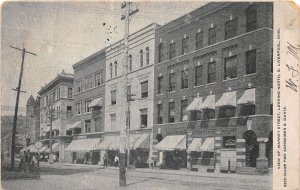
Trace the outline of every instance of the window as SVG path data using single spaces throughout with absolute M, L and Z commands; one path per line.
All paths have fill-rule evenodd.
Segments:
M 163 45 L 161 42 L 158 46 L 158 63 L 162 62 L 163 60 Z
M 209 63 L 208 66 L 208 83 L 211 83 L 216 81 L 216 73 L 215 62 L 211 62 L 213 63 Z
M 233 37 L 237 36 L 238 21 L 236 17 L 235 19 L 228 21 L 225 23 L 225 39 L 229 39 Z
M 196 66 L 195 71 L 195 86 L 197 86 L 202 85 L 202 81 L 203 67 L 202 65 L 198 65 L 200 66 Z
M 175 57 L 176 57 L 176 43 L 173 43 L 169 45 L 169 59 L 171 59 Z
M 197 120 L 201 120 L 201 111 L 197 111 L 196 110 L 192 111 L 192 120 L 196 121 Z
M 255 115 L 255 105 L 249 104 L 243 104 L 242 106 L 241 104 L 241 108 L 240 115 L 242 116 Z
M 224 72 L 224 79 L 236 78 L 237 76 L 237 56 L 233 56 L 225 59 Z
M 115 66 L 114 70 L 115 68 L 115 78 L 117 75 L 117 61 L 114 62 L 114 68 Z
M 112 63 L 110 63 L 109 66 L 110 74 L 110 78 L 114 77 L 113 76 L 113 72 Z
M 85 120 L 85 133 L 91 133 L 91 120 Z
M 132 55 L 130 53 L 129 58 L 129 71 L 132 71 Z
M 158 85 L 157 94 L 161 94 L 162 93 L 163 85 L 163 77 L 161 76 L 159 77 L 158 78 Z
M 88 76 L 90 77 L 86 77 L 85 80 L 85 90 L 87 90 L 91 88 L 92 88 L 92 76 Z
M 150 62 L 149 61 L 150 56 L 149 51 L 149 47 L 146 47 L 146 63 L 148 66 Z
M 157 124 L 162 124 L 163 122 L 163 118 L 162 114 L 163 110 L 163 105 L 161 104 L 157 104 Z
M 127 86 L 127 101 L 131 101 L 132 99 L 131 95 L 132 97 L 131 89 L 131 85 Z
M 95 86 L 100 86 L 103 82 L 103 77 L 102 72 L 99 72 L 95 74 Z
M 116 130 L 116 125 L 115 127 L 116 123 L 116 114 L 112 114 L 110 115 L 111 119 L 110 117 L 111 123 L 111 131 L 112 131 Z
M 68 88 L 68 98 L 72 98 L 72 88 Z
M 54 90 L 53 95 L 53 100 L 55 101 L 57 97 L 56 96 L 56 90 Z
M 91 100 L 88 100 L 84 102 L 84 109 L 83 113 L 89 113 L 90 111 L 89 105 L 91 102 Z
M 246 53 L 246 74 L 256 73 L 256 50 L 252 50 L 247 52 Z
M 209 31 L 209 39 L 208 42 L 209 40 L 209 45 L 215 44 L 216 42 L 216 27 L 212 27 L 214 28 L 210 28 Z
M 78 80 L 77 83 L 76 87 L 77 85 L 77 93 L 81 92 L 82 90 L 82 81 L 80 80 Z
M 181 100 L 181 121 L 187 121 L 188 119 L 188 111 L 187 113 L 186 109 L 188 105 L 188 100 L 187 99 L 185 100 Z
M 76 103 L 76 112 L 79 116 L 81 113 L 81 104 L 80 103 Z
M 141 109 L 140 112 L 141 128 L 146 128 L 147 126 L 147 109 Z
M 182 54 L 186 54 L 188 51 L 188 43 L 189 39 L 188 38 L 184 38 L 183 40 L 182 38 Z
M 47 95 L 46 98 L 46 105 L 49 105 L 49 100 Z
M 204 109 L 203 112 L 203 118 L 204 120 L 209 119 L 214 119 L 215 117 L 215 110 L 213 109 Z
M 175 81 L 176 83 L 175 78 L 175 73 L 170 73 L 169 76 L 169 90 L 170 92 L 175 91 Z
M 247 8 L 246 13 L 246 32 L 249 32 L 255 30 L 257 27 L 257 9 L 255 5 L 251 5 Z
M 235 112 L 236 108 L 231 106 L 222 106 L 221 108 L 220 106 L 219 114 L 219 118 L 224 118 L 233 117 L 235 116 Z
M 42 124 L 44 122 L 44 118 L 43 114 L 40 114 L 40 120 Z
M 140 50 L 139 54 L 140 58 L 140 66 L 143 67 L 143 50 Z
M 202 31 L 198 33 L 196 35 L 196 50 L 203 48 L 203 32 Z
M 169 102 L 169 106 L 168 121 L 170 123 L 174 123 L 175 121 L 175 103 L 173 102 Z
M 111 105 L 116 105 L 116 90 L 112 90 L 114 91 L 111 91 Z
M 60 99 L 61 96 L 61 94 L 60 94 L 60 88 L 57 89 L 57 99 Z M 51 99 L 51 98 L 50 99 Z M 51 100 L 50 100 L 51 101 Z
M 145 81 L 141 83 L 141 98 L 145 98 L 148 97 L 148 81 Z
M 68 119 L 70 117 L 72 117 L 72 106 L 68 106 L 66 107 L 67 111 L 67 115 Z
M 58 106 L 56 111 L 58 112 L 56 114 L 57 118 L 60 118 L 60 106 Z
M 186 70 L 182 70 L 181 73 L 181 80 L 182 78 L 181 83 L 181 89 L 185 89 L 188 88 L 188 71 Z

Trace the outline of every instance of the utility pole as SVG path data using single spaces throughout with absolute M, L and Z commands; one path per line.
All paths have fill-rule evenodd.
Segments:
M 52 101 L 51 99 L 51 95 L 49 101 L 51 101 L 50 104 L 50 113 L 49 118 L 50 122 L 48 126 L 50 126 L 50 130 L 49 143 L 49 163 L 52 164 L 53 164 L 53 159 L 52 144 L 52 140 L 53 142 L 52 135 L 52 128 L 53 112 L 53 104 L 54 98 Z
M 131 2 L 123 2 L 121 6 L 122 9 L 125 8 L 125 15 L 122 15 L 122 16 L 121 20 L 125 20 L 125 24 L 124 45 L 124 57 L 122 73 L 122 86 L 121 95 L 122 99 L 121 104 L 121 110 L 124 111 L 121 115 L 121 124 L 124 124 L 124 128 L 123 126 L 121 126 L 120 133 L 120 158 L 119 177 L 119 185 L 122 186 L 126 186 L 126 148 L 127 142 L 126 144 L 127 139 L 126 137 L 129 126 L 129 122 L 125 122 L 128 117 L 129 113 L 126 109 L 128 101 L 127 86 L 128 64 L 129 34 L 129 28 L 130 16 L 138 12 L 138 9 L 131 11 Z
M 17 118 L 19 102 L 19 98 L 21 90 L 21 86 L 23 73 L 25 55 L 26 53 L 37 56 L 36 54 L 28 51 L 23 47 L 23 49 L 17 48 L 18 47 L 9 46 L 12 48 L 22 52 L 22 56 L 21 67 L 19 78 L 18 87 L 16 88 L 17 92 L 16 102 L 15 109 L 13 125 L 12 134 L 12 140 L 11 157 L 11 169 L 14 169 L 14 165 L 15 147 L 15 138 L 16 134 Z

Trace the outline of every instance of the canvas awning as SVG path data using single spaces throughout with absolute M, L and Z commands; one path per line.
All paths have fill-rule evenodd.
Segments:
M 81 126 L 81 122 L 83 121 L 78 121 L 76 122 L 75 122 L 71 125 L 67 125 L 66 130 L 71 130 L 75 128 L 80 128 Z
M 37 151 L 41 152 L 45 152 L 45 151 L 48 147 L 48 145 L 45 145 L 43 146 Z
M 238 99 L 237 104 L 255 104 L 255 88 L 250 88 L 252 89 L 246 89 L 241 97 Z
M 208 95 L 203 103 L 202 102 L 201 109 L 215 109 L 215 95 Z
M 130 137 L 130 149 L 135 149 L 139 148 L 148 149 L 150 148 L 150 135 L 148 134 L 130 134 L 129 139 Z
M 92 101 L 88 106 L 89 107 L 102 106 L 102 98 L 100 97 L 101 98 L 97 98 Z
M 58 145 L 60 144 L 56 143 L 53 143 L 52 146 L 52 152 L 58 152 L 59 150 L 59 146 Z M 47 153 L 51 152 L 50 151 L 50 147 L 49 147 L 44 151 Z
M 166 136 L 164 139 L 154 146 L 154 149 L 164 151 L 182 150 L 186 150 L 186 136 L 184 135 L 176 135 L 172 136 Z
M 199 111 L 201 110 L 202 98 L 203 97 L 196 97 L 186 109 L 186 111 Z
M 30 152 L 37 152 L 37 148 L 32 144 L 33 145 L 28 146 L 26 150 L 28 150 L 29 148 Z
M 209 137 L 207 138 L 206 138 L 204 142 L 201 146 L 199 150 L 199 151 L 203 151 L 214 152 L 214 141 L 215 143 L 214 137 Z
M 96 147 L 96 149 L 105 150 L 118 150 L 120 147 L 120 137 L 116 135 L 114 136 L 105 136 L 103 141 Z
M 236 91 L 233 91 L 224 93 L 223 94 L 220 99 L 216 102 L 215 106 L 219 106 L 217 107 L 224 106 L 232 106 L 236 107 Z
M 190 145 L 187 150 L 189 152 L 195 151 L 196 152 L 200 152 L 200 148 L 202 144 L 202 138 L 193 138 L 193 139 Z
M 84 139 L 80 139 L 74 140 L 65 148 L 65 151 L 89 151 L 96 150 L 96 148 L 100 142 L 100 138 L 88 138 Z

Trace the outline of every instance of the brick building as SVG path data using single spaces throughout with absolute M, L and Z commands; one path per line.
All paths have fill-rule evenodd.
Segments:
M 53 140 L 52 149 L 55 154 L 59 157 L 59 162 L 62 162 L 64 159 L 64 149 L 67 143 L 72 139 L 67 135 L 66 130 L 71 126 L 72 122 L 73 98 L 73 86 L 74 78 L 73 74 L 68 74 L 63 71 L 54 78 L 54 79 L 44 86 L 41 89 L 38 93 L 41 99 L 40 102 L 40 140 L 43 144 L 43 147 L 39 151 L 42 153 L 49 153 L 50 122 L 52 112 L 52 134 Z M 28 147 L 31 148 L 35 147 Z
M 105 90 L 104 84 L 105 76 L 105 49 L 104 49 L 97 52 L 73 65 L 74 73 L 74 101 L 73 105 L 74 109 L 73 124 L 68 129 L 67 134 L 73 136 L 73 140 L 65 150 L 65 162 L 82 162 L 88 153 L 89 158 L 89 162 L 97 163 L 99 160 L 99 150 L 95 152 L 95 146 L 100 143 L 100 137 L 104 130 L 104 120 L 105 98 L 104 94 Z
M 240 171 L 249 167 L 255 168 L 260 171 L 266 171 L 268 167 L 272 167 L 272 62 L 273 14 L 273 3 L 268 3 L 226 2 L 222 3 L 209 3 L 169 23 L 158 28 L 155 35 L 154 110 L 154 137 L 157 143 L 154 147 L 162 167 L 196 167 L 200 170 L 215 169 L 216 171 L 228 169 L 229 161 L 231 170 Z

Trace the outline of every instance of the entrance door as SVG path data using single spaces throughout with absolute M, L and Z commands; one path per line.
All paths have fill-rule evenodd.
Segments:
M 266 145 L 267 145 L 266 150 L 266 156 L 268 159 L 268 166 L 269 168 L 273 168 L 273 131 L 271 131 L 269 135 L 268 141 Z
M 246 146 L 246 152 L 245 154 L 246 158 L 245 163 L 246 167 L 256 167 L 256 160 L 258 156 L 258 152 L 259 146 L 258 148 L 257 138 L 255 132 L 251 130 L 247 130 L 243 135 L 244 140 L 245 138 Z

